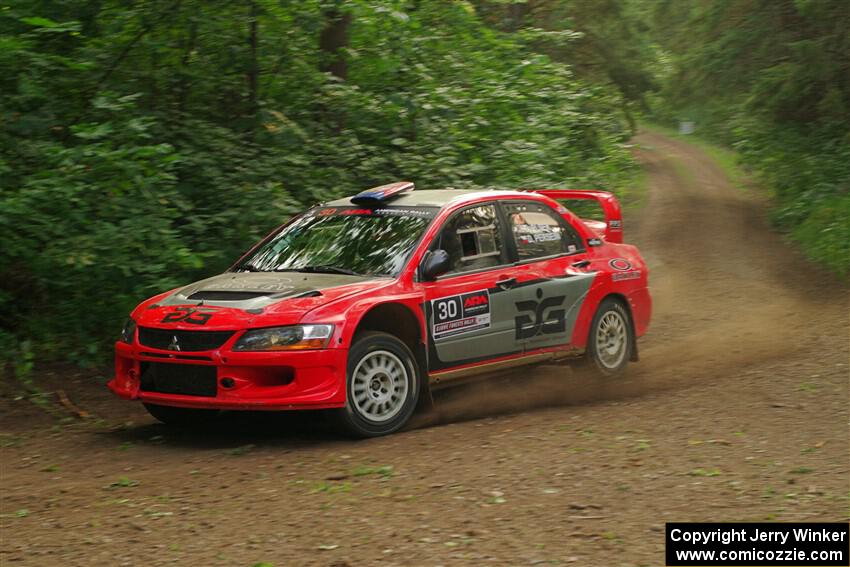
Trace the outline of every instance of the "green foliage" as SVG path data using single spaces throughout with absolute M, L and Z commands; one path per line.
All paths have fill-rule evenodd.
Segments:
M 354 469 L 351 474 L 355 477 L 374 475 L 380 476 L 382 478 L 386 479 L 390 478 L 395 474 L 394 467 L 390 465 L 386 465 L 384 466 L 373 467 L 367 466 L 359 466 Z
M 655 120 L 672 124 L 679 119 L 695 120 L 700 134 L 737 149 L 744 165 L 757 173 L 774 192 L 777 203 L 772 215 L 776 224 L 801 243 L 808 255 L 846 277 L 850 272 L 850 84 L 846 62 L 850 60 L 850 4 L 844 0 L 742 0 L 730 3 L 724 0 L 681 0 L 651 3 L 654 20 L 653 35 L 666 51 L 660 69 L 664 88 L 651 100 Z
M 108 362 L 110 346 L 129 310 L 143 298 L 223 270 L 265 233 L 305 206 L 396 179 L 413 179 L 420 188 L 456 187 L 593 185 L 616 189 L 625 185 L 636 170 L 623 144 L 628 134 L 617 116 L 623 95 L 606 83 L 577 77 L 566 63 L 553 61 L 532 33 L 508 33 L 490 27 L 471 3 L 350 0 L 333 4 L 350 17 L 341 52 L 329 55 L 319 41 L 330 22 L 329 1 L 277 2 L 266 0 L 229 4 L 183 1 L 73 3 L 57 0 L 22 0 L 0 10 L 0 238 L 0 349 L 13 353 L 24 339 L 38 356 L 69 358 L 83 364 Z M 346 76 L 323 72 L 329 56 L 346 60 Z
M 802 132 L 792 129 L 773 129 L 769 132 L 760 131 L 754 127 L 735 144 L 740 148 L 745 163 L 757 170 L 774 192 L 777 206 L 772 213 L 772 218 L 778 226 L 788 231 L 792 237 L 803 245 L 805 251 L 811 258 L 828 266 L 844 277 L 850 275 L 850 133 L 843 139 L 835 139 L 830 134 L 816 131 Z
M 553 60 L 568 63 L 575 76 L 594 84 L 610 86 L 617 95 L 617 102 L 631 129 L 635 130 L 634 111 L 646 110 L 646 95 L 657 89 L 654 66 L 658 55 L 648 31 L 646 10 L 642 3 L 630 0 L 491 0 L 480 2 L 485 19 L 506 30 L 514 30 L 535 49 L 550 56 Z
M 129 479 L 128 477 L 122 476 L 117 480 L 106 487 L 111 489 L 116 488 L 126 488 L 135 487 L 139 485 L 139 481 Z

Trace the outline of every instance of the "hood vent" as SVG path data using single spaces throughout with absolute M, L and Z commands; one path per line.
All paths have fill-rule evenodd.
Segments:
M 227 301 L 240 301 L 253 299 L 270 295 L 266 292 L 231 291 L 199 291 L 186 298 L 192 300 Z
M 321 292 L 317 290 L 311 290 L 294 296 L 294 298 L 305 298 L 316 297 L 323 296 Z

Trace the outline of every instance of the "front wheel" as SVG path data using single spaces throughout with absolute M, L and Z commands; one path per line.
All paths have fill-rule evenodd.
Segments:
M 601 302 L 592 321 L 588 341 L 587 350 L 585 355 L 588 363 L 603 376 L 616 376 L 622 374 L 629 360 L 633 347 L 634 336 L 631 327 L 629 314 L 623 305 L 619 301 L 609 298 Z
M 358 437 L 372 437 L 389 434 L 403 427 L 412 415 L 417 404 L 420 388 L 420 378 L 417 364 L 412 353 L 405 343 L 392 335 L 380 332 L 365 332 L 355 340 L 349 352 L 347 368 L 347 405 L 336 412 L 345 432 Z

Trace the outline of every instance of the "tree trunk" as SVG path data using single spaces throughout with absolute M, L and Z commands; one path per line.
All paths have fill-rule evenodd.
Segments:
M 179 70 L 180 75 L 178 97 L 178 110 L 181 114 L 185 112 L 190 89 L 191 80 L 188 69 L 192 53 L 195 49 L 197 37 L 198 21 L 197 17 L 192 17 L 188 25 L 188 32 Z
M 352 19 L 351 13 L 343 12 L 340 8 L 341 0 L 337 0 L 334 6 L 324 11 L 325 25 L 321 32 L 319 40 L 319 46 L 321 53 L 320 70 L 331 75 L 341 81 L 346 81 L 348 70 L 344 50 L 349 44 L 349 29 Z M 321 104 L 322 109 L 323 121 L 330 126 L 335 134 L 340 134 L 345 128 L 346 118 L 344 110 L 332 108 L 328 108 Z
M 320 68 L 323 72 L 327 72 L 343 81 L 347 79 L 347 63 L 343 51 L 349 44 L 349 28 L 352 18 L 351 14 L 340 10 L 338 4 L 324 12 L 325 26 L 321 33 L 319 45 L 323 55 Z
M 258 99 L 257 95 L 259 70 L 258 59 L 258 10 L 256 2 L 252 1 L 250 7 L 249 30 L 249 37 L 250 57 L 247 72 L 248 94 L 248 115 L 255 116 L 258 110 Z
M 530 10 L 529 3 L 525 2 L 523 3 L 516 3 L 508 5 L 506 21 L 507 26 L 507 31 L 511 32 L 515 32 L 521 29 L 524 25 L 526 16 Z

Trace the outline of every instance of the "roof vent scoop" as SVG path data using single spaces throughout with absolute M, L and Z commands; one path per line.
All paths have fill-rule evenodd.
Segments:
M 372 206 L 378 206 L 383 203 L 391 200 L 406 192 L 414 190 L 414 182 L 402 181 L 371 188 L 361 192 L 351 198 L 351 202 L 357 205 Z

